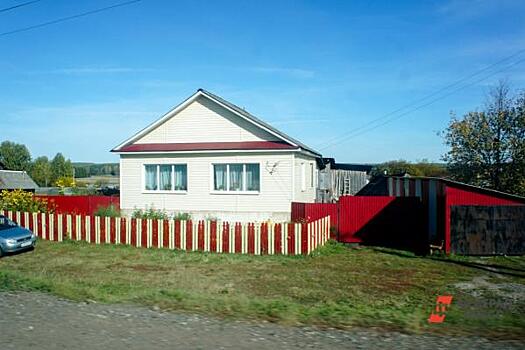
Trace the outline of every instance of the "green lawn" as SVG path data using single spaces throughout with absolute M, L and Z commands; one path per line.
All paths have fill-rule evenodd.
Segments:
M 508 338 L 522 337 L 525 326 L 525 261 L 524 257 L 462 258 L 424 258 L 400 251 L 369 248 L 349 248 L 333 242 L 307 257 L 225 255 L 136 248 L 106 245 L 99 246 L 74 242 L 57 243 L 40 241 L 35 251 L 0 259 L 0 290 L 36 290 L 75 300 L 92 300 L 108 303 L 128 303 L 156 306 L 168 310 L 180 310 L 243 319 L 260 319 L 292 325 L 301 324 L 346 328 L 354 326 L 371 326 L 413 332 L 430 331 L 451 334 L 465 333 Z M 453 303 L 444 324 L 427 324 L 427 319 L 439 294 L 453 294 Z M 456 283 L 465 283 L 462 288 Z

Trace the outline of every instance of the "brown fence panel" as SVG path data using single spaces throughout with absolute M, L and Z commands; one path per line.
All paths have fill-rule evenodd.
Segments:
M 451 252 L 458 254 L 471 255 L 497 255 L 501 254 L 510 255 L 514 255 L 525 254 L 525 206 L 452 206 L 451 211 Z

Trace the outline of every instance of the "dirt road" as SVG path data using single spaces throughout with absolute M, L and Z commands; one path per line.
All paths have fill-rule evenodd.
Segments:
M 420 349 L 503 349 L 516 349 L 523 348 L 523 344 L 490 340 L 478 337 L 444 337 L 433 335 L 411 335 L 367 329 L 358 329 L 350 331 L 324 330 L 309 328 L 287 327 L 263 322 L 256 323 L 229 321 L 208 317 L 175 313 L 169 313 L 135 306 L 111 305 L 92 303 L 77 303 L 38 293 L 15 292 L 11 293 L 0 293 L 0 331 L 2 335 L 1 349 L 114 349 L 118 350 L 149 349 L 326 349 L 393 349 L 397 348 Z

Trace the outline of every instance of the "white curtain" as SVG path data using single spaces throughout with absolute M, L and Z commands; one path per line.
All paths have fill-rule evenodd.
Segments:
M 226 176 L 227 166 L 224 164 L 216 164 L 218 165 L 214 165 L 214 190 L 221 191 L 225 191 L 227 190 L 226 186 L 227 186 Z
M 230 186 L 229 190 L 232 191 L 242 191 L 243 189 L 243 164 L 230 164 L 229 166 L 230 180 Z
M 160 189 L 163 190 L 172 190 L 172 166 L 170 165 L 161 165 L 160 168 Z
M 187 189 L 187 165 L 183 164 L 179 164 L 181 165 L 176 165 L 174 166 L 175 172 L 175 185 L 174 189 L 180 191 L 186 191 Z
M 246 164 L 246 190 L 251 191 L 259 191 L 260 189 L 260 175 L 259 164 Z
M 157 190 L 157 165 L 146 165 L 145 168 L 145 186 L 146 190 Z

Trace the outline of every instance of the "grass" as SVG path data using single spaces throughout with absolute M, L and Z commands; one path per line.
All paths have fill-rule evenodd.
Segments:
M 454 286 L 458 282 L 469 283 L 476 277 L 485 276 L 493 284 L 523 287 L 525 271 L 525 259 L 499 257 L 483 259 L 453 257 L 425 258 L 394 250 L 367 248 L 351 248 L 335 243 L 331 243 L 307 257 L 226 255 L 147 249 L 106 245 L 97 246 L 76 242 L 57 243 L 41 241 L 35 251 L 0 259 L 0 290 L 36 290 L 75 300 L 93 300 L 106 303 L 128 303 L 159 307 L 163 309 L 202 313 L 229 318 L 264 320 L 292 325 L 312 325 L 342 328 L 357 326 L 370 326 L 409 332 L 434 332 L 450 334 L 475 334 L 494 337 L 523 338 L 525 303 L 523 297 L 505 308 L 501 308 L 502 297 L 480 289 L 476 297 Z M 427 319 L 439 294 L 450 294 L 455 297 L 444 324 L 427 324 Z M 489 265 L 498 266 L 499 273 L 492 272 Z

